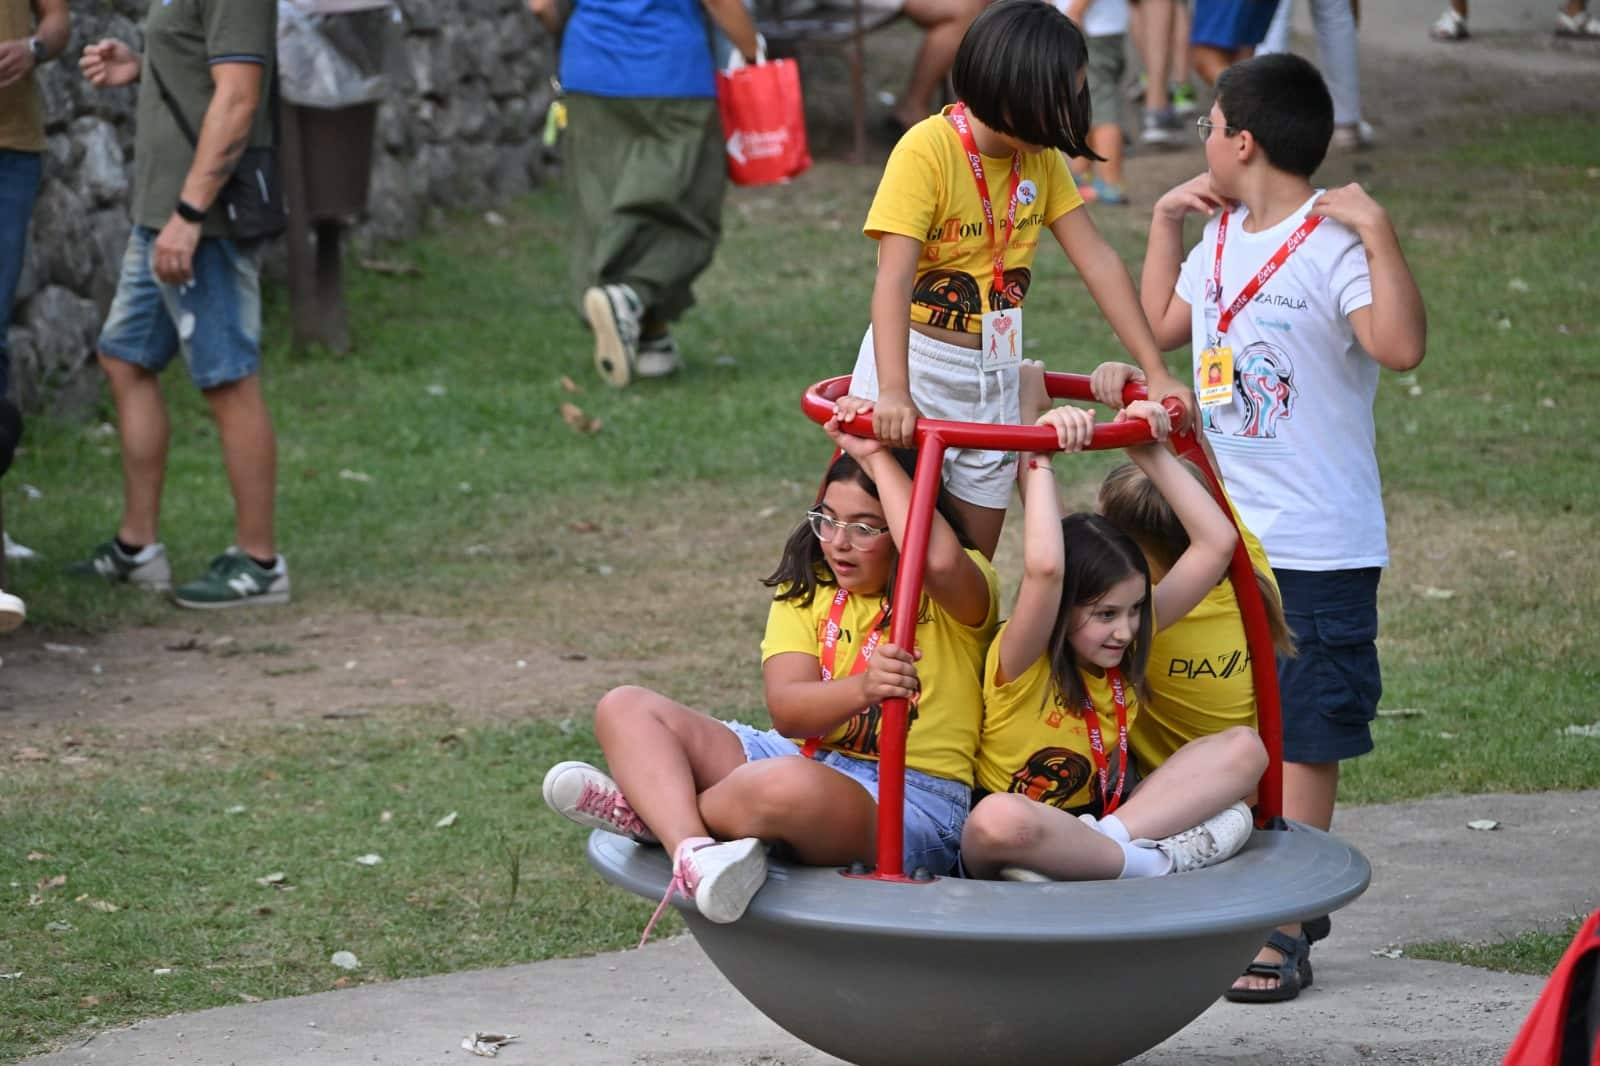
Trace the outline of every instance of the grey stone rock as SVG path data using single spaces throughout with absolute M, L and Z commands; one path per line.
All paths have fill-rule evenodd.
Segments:
M 25 357 L 29 365 L 25 373 L 19 372 L 19 393 L 28 409 L 71 414 L 81 411 L 97 397 L 101 378 L 93 357 L 100 317 L 95 304 L 60 286 L 49 286 L 37 294 L 22 309 L 20 317 L 23 328 L 28 333 Z M 22 387 L 20 379 L 26 377 L 29 384 Z
M 129 193 L 131 178 L 114 127 L 104 120 L 96 117 L 82 117 L 71 124 L 72 137 L 84 150 L 78 170 L 77 190 L 93 205 L 103 205 L 120 200 Z
M 44 158 L 44 176 L 47 181 L 52 179 L 63 180 L 77 169 L 78 162 L 82 155 L 82 146 L 69 133 L 55 133 L 47 136 Z
M 78 77 L 75 70 L 68 74 L 65 64 L 51 63 L 40 69 L 35 76 L 39 91 L 45 128 L 47 132 L 54 132 L 62 129 L 69 124 L 73 116 L 72 80 Z
M 89 204 L 64 182 L 52 181 L 45 184 L 34 213 L 33 241 L 45 254 L 45 266 L 40 278 L 49 283 L 67 286 L 77 292 L 86 292 L 93 278 L 95 259 L 87 223 Z
M 411 109 L 392 96 L 381 102 L 378 113 L 377 142 L 381 149 L 394 153 L 406 153 L 412 146 L 413 118 Z
M 132 225 L 125 208 L 118 206 L 97 212 L 92 217 L 89 225 L 96 264 L 93 281 L 89 293 L 103 317 L 109 307 L 117 286 Z
M 457 134 L 460 138 L 470 142 L 496 139 L 499 132 L 500 118 L 498 110 L 490 99 L 486 83 L 474 80 L 463 83 L 457 92 L 451 106 L 457 122 Z
M 410 32 L 421 35 L 434 34 L 440 30 L 442 23 L 438 0 L 400 0 L 400 5 L 407 24 L 407 28 Z

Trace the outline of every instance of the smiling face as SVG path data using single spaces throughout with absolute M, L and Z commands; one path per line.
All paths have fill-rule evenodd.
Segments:
M 1131 573 L 1116 583 L 1103 595 L 1090 603 L 1074 605 L 1070 622 L 1069 643 L 1079 662 L 1104 670 L 1120 666 L 1129 646 L 1138 635 L 1141 622 L 1141 611 L 1148 593 L 1147 581 L 1141 573 Z
M 850 526 L 858 523 L 878 529 L 886 529 L 887 523 L 881 503 L 854 480 L 840 479 L 829 484 L 815 510 L 836 520 L 840 525 L 833 531 L 831 539 L 821 542 L 822 552 L 841 588 L 858 595 L 880 595 L 887 585 L 897 559 L 897 553 L 892 537 L 887 531 L 875 536 L 865 536 Z

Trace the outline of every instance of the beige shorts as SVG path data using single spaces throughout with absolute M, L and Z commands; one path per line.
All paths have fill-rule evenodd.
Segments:
M 1020 424 L 1018 369 L 980 371 L 981 352 L 940 341 L 910 330 L 908 356 L 912 399 L 922 416 L 935 419 L 998 425 Z M 1008 506 L 1016 473 L 1016 453 L 1009 452 L 951 448 L 945 454 L 942 473 L 945 485 L 956 498 L 977 506 L 1003 510 Z M 863 337 L 851 378 L 850 395 L 876 400 L 879 390 L 871 327 Z

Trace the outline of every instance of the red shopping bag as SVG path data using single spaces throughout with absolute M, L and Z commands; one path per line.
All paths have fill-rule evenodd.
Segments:
M 798 66 L 793 59 L 777 59 L 717 73 L 717 97 L 725 140 L 729 178 L 738 185 L 772 184 L 796 177 L 812 164 L 807 143 Z
M 1600 911 L 1594 912 L 1585 923 L 1555 969 L 1503 1061 L 1505 1066 L 1600 1066 Z

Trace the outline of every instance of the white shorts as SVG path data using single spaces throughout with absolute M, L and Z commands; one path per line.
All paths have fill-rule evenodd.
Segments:
M 910 329 L 908 352 L 909 381 L 913 401 L 924 418 L 998 425 L 1020 424 L 1018 369 L 980 370 L 981 352 L 940 341 Z M 973 505 L 1002 510 L 1008 506 L 1016 474 L 1016 453 L 954 448 L 946 451 L 942 473 L 946 487 L 956 498 Z M 852 374 L 850 395 L 876 400 L 879 390 L 871 327 L 865 333 Z

